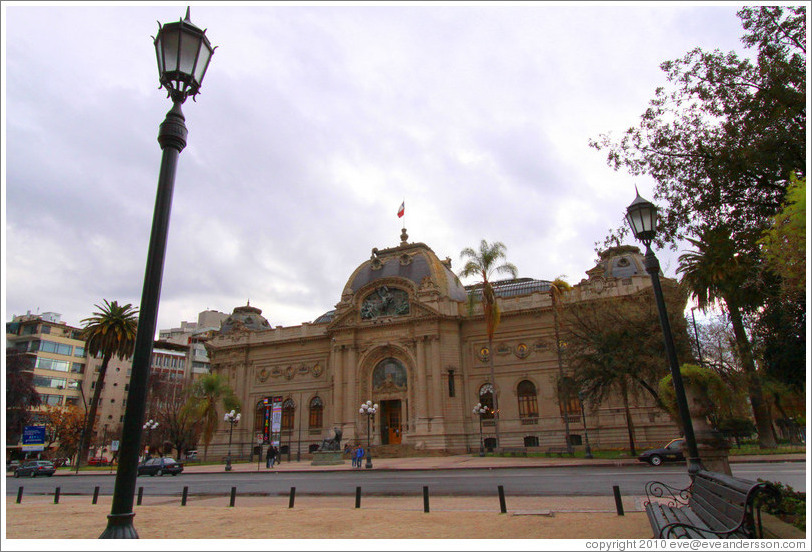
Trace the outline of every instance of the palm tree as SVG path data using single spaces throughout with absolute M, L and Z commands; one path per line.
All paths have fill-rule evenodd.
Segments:
M 562 345 L 560 335 L 560 319 L 563 309 L 561 298 L 562 292 L 566 292 L 572 289 L 570 285 L 560 277 L 550 283 L 550 293 L 554 322 L 554 327 L 559 374 L 559 381 L 560 383 L 558 391 L 559 405 L 564 418 L 566 447 L 568 453 L 572 453 L 572 447 L 569 426 L 569 400 L 572 389 L 566 388 L 562 357 Z
M 220 415 L 218 407 L 222 403 L 225 412 L 234 409 L 239 411 L 240 407 L 239 401 L 231 388 L 219 373 L 204 375 L 194 383 L 186 408 L 202 421 L 203 427 L 202 434 L 204 445 L 204 462 L 206 459 L 209 445 L 220 420 Z
M 481 278 L 479 286 L 485 321 L 488 344 L 490 372 L 490 382 L 494 386 L 493 399 L 494 423 L 497 446 L 501 446 L 499 431 L 499 417 L 498 396 L 494 374 L 494 361 L 493 340 L 494 334 L 499 324 L 501 312 L 490 279 L 495 274 L 508 274 L 515 280 L 518 275 L 518 270 L 513 264 L 506 261 L 506 246 L 498 241 L 491 244 L 482 239 L 478 252 L 469 247 L 463 249 L 460 255 L 463 260 L 467 259 L 466 263 L 458 276 L 462 277 L 477 276 Z M 478 298 L 474 292 L 468 294 L 470 312 Z M 505 260 L 501 265 L 497 263 Z
M 697 301 L 698 307 L 704 311 L 710 306 L 719 303 L 724 303 L 732 325 L 738 353 L 746 379 L 761 448 L 776 448 L 776 442 L 769 414 L 753 358 L 752 347 L 744 326 L 742 310 L 758 306 L 760 297 L 753 287 L 751 278 L 757 271 L 756 263 L 738 251 L 729 231 L 724 225 L 706 229 L 700 233 L 699 239 L 687 239 L 697 249 L 680 255 L 677 272 L 683 275 L 681 281 Z
M 84 326 L 80 337 L 85 341 L 85 348 L 88 356 L 96 356 L 101 355 L 102 361 L 96 381 L 87 418 L 76 465 L 76 470 L 87 456 L 100 396 L 109 363 L 113 356 L 117 356 L 121 361 L 131 357 L 134 350 L 137 325 L 137 310 L 131 304 L 119 305 L 116 300 L 111 303 L 104 299 L 104 306 L 95 305 L 99 312 L 94 312 L 92 317 L 82 320 Z

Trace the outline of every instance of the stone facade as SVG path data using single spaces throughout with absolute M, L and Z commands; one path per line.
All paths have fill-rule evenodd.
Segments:
M 232 451 L 236 456 L 248 456 L 258 437 L 279 441 L 284 453 L 308 454 L 335 428 L 341 429 L 345 443 L 398 444 L 418 450 L 452 452 L 479 450 L 481 420 L 471 412 L 492 384 L 498 398 L 501 447 L 529 447 L 540 451 L 565 446 L 564 421 L 556 390 L 559 368 L 549 281 L 524 278 L 495 285 L 503 316 L 493 341 L 495 381 L 490 383 L 489 349 L 481 305 L 469 309 L 466 295 L 477 292 L 475 285 L 466 289 L 451 270 L 451 259 L 440 260 L 426 244 L 409 242 L 404 230 L 399 246 L 373 252 L 350 276 L 335 308 L 311 323 L 274 329 L 254 306 L 237 307 L 218 334 L 206 343 L 213 371 L 226 377 L 242 403 L 243 422 L 234 429 Z M 609 251 L 564 298 L 565 303 L 650 292 L 650 279 L 643 269 L 643 259 L 637 247 L 624 246 Z M 621 399 L 612 398 L 585 415 L 589 442 L 593 448 L 626 447 L 628 437 Z M 638 447 L 666 442 L 678 432 L 668 415 L 643 396 L 632 408 Z M 584 418 L 576 401 L 568 410 L 570 431 L 574 444 L 584 443 Z M 274 396 L 284 404 L 281 435 L 273 435 L 271 423 Z M 367 418 L 358 412 L 361 403 L 369 400 L 380 405 L 367 435 Z M 223 423 L 209 451 L 224 451 L 228 438 L 227 424 Z M 494 445 L 494 421 L 485 419 L 481 433 L 486 445 Z M 663 279 L 664 287 L 673 289 L 674 281 Z M 684 310 L 684 300 L 672 306 Z

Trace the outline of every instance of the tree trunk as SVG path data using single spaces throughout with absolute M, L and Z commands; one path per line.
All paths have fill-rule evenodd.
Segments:
M 778 447 L 774 435 L 771 421 L 766 403 L 763 398 L 762 387 L 756 369 L 749 340 L 746 333 L 740 311 L 735 301 L 725 298 L 734 332 L 739 356 L 747 383 L 748 391 L 759 437 L 759 448 L 773 449 Z
M 629 406 L 627 385 L 625 381 L 622 381 L 621 387 L 624 409 L 626 418 L 630 449 L 631 456 L 637 456 L 635 447 L 634 428 Z
M 89 411 L 87 420 L 86 420 L 84 433 L 78 455 L 76 468 L 77 472 L 82 463 L 87 460 L 87 454 L 90 447 L 90 442 L 92 441 L 93 429 L 100 396 L 109 362 L 113 354 L 105 354 L 97 377 Z
M 499 423 L 499 419 L 500 415 L 495 380 L 494 359 L 495 353 L 493 349 L 493 340 L 492 336 L 489 336 L 488 343 L 489 357 L 490 373 L 491 385 L 493 389 L 492 393 L 494 414 L 494 427 L 496 439 L 496 447 L 501 449 L 502 445 L 500 440 Z

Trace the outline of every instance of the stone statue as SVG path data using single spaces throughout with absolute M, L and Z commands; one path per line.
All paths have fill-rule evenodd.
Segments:
M 319 451 L 341 451 L 341 447 L 342 431 L 340 428 L 334 428 L 333 430 L 334 436 L 331 438 L 325 438 L 319 448 Z

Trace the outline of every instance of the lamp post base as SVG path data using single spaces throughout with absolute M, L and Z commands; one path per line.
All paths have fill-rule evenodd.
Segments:
M 232 469 L 230 455 L 226 460 L 225 471 L 231 471 Z
M 106 528 L 99 538 L 102 539 L 138 539 L 139 537 L 134 527 L 133 522 L 134 514 L 133 512 L 122 514 L 108 514 L 108 524 Z
M 365 468 L 366 469 L 370 469 L 373 467 L 372 460 L 370 455 L 367 455 L 366 459 Z
M 585 458 L 588 459 L 592 459 L 595 457 L 593 457 L 591 449 L 589 445 L 586 445 L 585 450 Z

